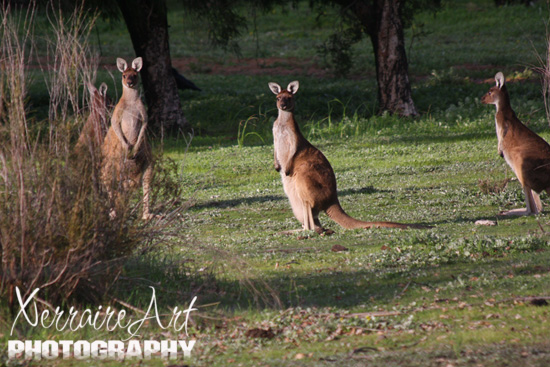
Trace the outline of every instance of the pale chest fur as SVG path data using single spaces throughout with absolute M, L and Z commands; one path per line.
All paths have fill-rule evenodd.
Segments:
M 514 173 L 516 174 L 514 165 L 510 157 L 509 153 L 507 149 L 504 149 L 504 136 L 505 132 L 502 126 L 498 122 L 498 117 L 495 117 L 495 125 L 498 144 L 498 152 L 505 160 Z
M 126 103 L 124 107 L 123 105 L 123 110 L 121 118 L 121 128 L 124 135 L 126 139 L 130 144 L 134 144 L 137 142 L 140 131 L 142 126 L 144 122 L 143 115 L 144 117 L 144 107 L 140 99 L 134 101 L 130 104 Z
M 498 153 L 501 154 L 503 153 L 502 140 L 503 142 L 503 130 L 499 125 L 497 117 L 495 117 L 495 126 L 498 144 L 497 146 L 498 148 Z
M 284 176 L 285 172 L 296 152 L 297 144 L 297 138 L 295 132 L 284 122 L 279 119 L 274 123 L 273 130 L 275 157 L 281 167 L 280 173 Z

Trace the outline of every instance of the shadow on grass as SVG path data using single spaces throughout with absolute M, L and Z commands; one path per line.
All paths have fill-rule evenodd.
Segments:
M 344 190 L 339 189 L 338 192 L 338 197 L 342 197 L 360 194 L 364 194 L 385 193 L 391 193 L 395 191 L 393 190 L 381 189 L 373 187 L 374 186 L 367 186 L 365 187 L 358 188 L 342 189 Z
M 375 306 L 393 307 L 410 294 L 415 299 L 426 296 L 430 302 L 436 299 L 444 299 L 457 292 L 480 292 L 489 294 L 490 290 L 503 288 L 501 281 L 524 282 L 518 279 L 510 280 L 503 279 L 512 272 L 519 276 L 540 273 L 541 269 L 547 269 L 550 261 L 550 251 L 526 253 L 509 258 L 497 257 L 485 259 L 481 268 L 478 262 L 455 262 L 430 266 L 420 266 L 407 269 L 395 267 L 373 267 L 358 269 L 354 271 L 340 271 L 333 267 L 320 267 L 309 272 L 301 272 L 299 261 L 286 262 L 285 254 L 277 255 L 268 261 L 275 263 L 280 262 L 284 264 L 260 279 L 250 278 L 231 281 L 219 268 L 204 269 L 200 272 L 183 262 L 157 261 L 136 258 L 127 268 L 127 273 L 112 292 L 118 298 L 142 308 L 147 306 L 151 298 L 151 286 L 156 287 L 158 303 L 162 308 L 187 305 L 193 296 L 198 296 L 197 306 L 214 303 L 224 310 L 243 309 L 275 309 L 290 307 L 330 307 L 343 308 L 358 307 L 368 309 Z M 473 278 L 488 275 L 492 283 L 468 281 Z M 320 250 L 332 253 L 334 257 L 341 257 L 344 261 L 345 255 L 326 248 Z M 536 281 L 530 277 L 525 282 Z M 189 259 L 187 264 L 192 264 L 193 260 Z
M 256 196 L 224 200 L 211 200 L 193 205 L 193 208 L 198 209 L 223 208 L 231 208 L 243 205 L 252 205 L 258 203 L 285 201 L 289 200 L 285 196 L 281 195 L 266 195 L 262 196 Z M 387 193 L 394 192 L 390 190 L 377 189 L 371 186 L 366 187 L 341 190 L 338 191 L 338 196 L 341 197 L 360 194 Z
M 423 134 L 395 135 L 387 138 L 387 141 L 391 143 L 428 143 L 432 144 L 441 143 L 454 143 L 464 141 L 487 140 L 485 139 L 495 138 L 495 146 L 496 144 L 496 133 L 493 131 L 482 131 L 480 132 L 454 134 L 450 134 L 446 135 L 442 134 L 438 135 L 428 134 Z
M 524 216 L 507 216 L 499 215 L 499 212 L 495 210 L 493 214 L 484 216 L 466 217 L 461 216 L 454 219 L 435 221 L 430 223 L 431 225 L 452 224 L 459 224 L 466 223 L 470 224 L 474 223 L 479 220 L 490 220 L 496 222 L 498 226 L 498 222 L 512 222 L 514 221 L 529 218 Z M 540 215 L 544 217 L 550 214 L 550 211 L 543 211 Z
M 262 203 L 266 202 L 286 200 L 286 197 L 282 196 L 274 195 L 264 195 L 266 196 L 261 196 L 241 198 L 225 200 L 213 200 L 201 203 L 194 205 L 194 208 L 198 209 L 219 208 L 229 208 L 236 207 L 242 205 L 251 205 L 257 203 Z
M 314 365 L 319 367 L 341 365 L 352 367 L 361 367 L 366 366 L 375 367 L 425 366 L 423 367 L 450 366 L 475 367 L 482 366 L 548 366 L 550 362 L 550 342 L 546 340 L 530 340 L 526 338 L 520 343 L 497 343 L 481 345 L 459 345 L 457 348 L 456 343 L 460 341 L 460 337 L 455 337 L 455 342 L 449 344 L 441 343 L 432 348 L 403 346 L 394 350 L 365 350 L 357 349 L 361 352 L 353 353 L 343 353 L 322 358 L 322 361 Z M 297 362 L 290 361 L 284 366 L 291 367 L 304 365 Z

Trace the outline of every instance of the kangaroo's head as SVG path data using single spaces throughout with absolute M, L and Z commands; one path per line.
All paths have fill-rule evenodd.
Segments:
M 277 107 L 279 110 L 293 112 L 295 105 L 294 99 L 294 95 L 297 91 L 299 87 L 299 81 L 294 81 L 288 84 L 287 90 L 283 90 L 277 83 L 268 83 L 269 86 L 272 92 L 277 95 Z
M 139 79 L 139 75 L 138 73 L 141 69 L 143 65 L 143 61 L 140 56 L 132 61 L 131 67 L 128 67 L 127 62 L 121 58 L 117 58 L 117 66 L 119 71 L 122 72 L 122 80 L 123 86 L 134 89 L 137 88 L 138 83 Z
M 496 105 L 498 111 L 499 106 L 509 105 L 509 98 L 505 83 L 505 78 L 502 72 L 498 72 L 495 76 L 496 85 L 490 88 L 490 90 L 481 98 L 481 102 L 485 104 L 492 104 Z
M 104 110 L 111 105 L 111 101 L 106 92 L 108 88 L 106 84 L 102 83 L 98 90 L 94 85 L 90 83 L 88 85 L 89 94 L 90 92 L 91 108 L 93 110 L 100 110 L 98 111 Z

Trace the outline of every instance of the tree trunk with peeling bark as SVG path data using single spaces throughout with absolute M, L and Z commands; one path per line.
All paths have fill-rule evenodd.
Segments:
M 148 108 L 148 116 L 150 125 L 157 131 L 178 129 L 184 126 L 185 121 L 175 80 L 173 76 L 170 53 L 166 4 L 164 0 L 117 0 L 118 4 L 128 29 L 136 55 L 143 57 L 144 65 L 140 72 L 145 94 L 145 98 Z

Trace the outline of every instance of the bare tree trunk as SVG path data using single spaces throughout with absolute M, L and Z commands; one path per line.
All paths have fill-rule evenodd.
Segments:
M 363 5 L 360 1 L 355 4 L 356 14 L 365 28 L 371 39 L 375 56 L 375 60 L 378 89 L 379 111 L 387 111 L 404 116 L 413 116 L 418 114 L 413 101 L 408 74 L 408 65 L 405 48 L 403 24 L 400 13 L 401 0 L 374 0 L 370 6 Z
M 144 66 L 141 72 L 142 81 L 145 92 L 145 97 L 148 108 L 148 115 L 150 123 L 157 131 L 167 129 L 171 130 L 183 127 L 185 120 L 182 109 L 175 80 L 173 76 L 170 53 L 166 4 L 164 0 L 116 0 L 127 25 L 136 55 L 143 57 Z

